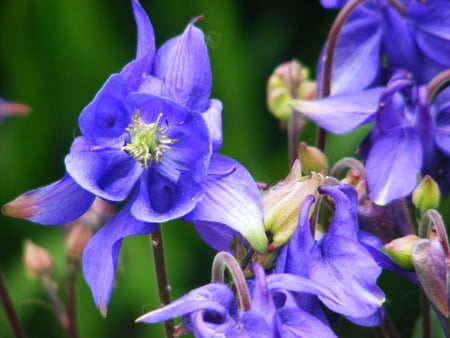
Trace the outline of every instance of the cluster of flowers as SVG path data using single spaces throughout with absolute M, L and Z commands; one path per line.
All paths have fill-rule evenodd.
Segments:
M 359 152 L 366 166 L 356 173 L 356 163 L 347 161 L 353 167 L 342 182 L 321 170 L 306 172 L 306 166 L 317 160 L 317 156 L 294 161 L 289 175 L 272 188 L 262 190 L 243 165 L 218 153 L 222 144 L 221 121 L 222 102 L 210 98 L 212 79 L 207 48 L 202 31 L 194 25 L 198 18 L 192 20 L 181 35 L 169 40 L 156 51 L 152 24 L 138 0 L 131 0 L 138 30 L 137 56 L 118 73 L 111 76 L 79 117 L 81 135 L 75 139 L 65 161 L 67 173 L 62 179 L 50 185 L 25 193 L 2 207 L 3 214 L 47 225 L 66 224 L 85 214 L 97 198 L 120 206 L 120 210 L 97 231 L 84 249 L 82 262 L 84 276 L 91 289 L 96 306 L 105 316 L 113 287 L 121 241 L 127 236 L 148 234 L 157 230 L 160 223 L 179 218 L 193 224 L 203 240 L 219 252 L 213 264 L 213 282 L 192 291 L 174 302 L 137 318 L 139 322 L 154 323 L 182 316 L 182 325 L 177 328 L 176 336 L 188 331 L 196 337 L 336 337 L 332 327 L 340 316 L 362 326 L 379 326 L 383 321 L 385 295 L 376 282 L 383 268 L 393 270 L 421 284 L 441 316 L 448 317 L 446 257 L 450 257 L 445 232 L 435 219 L 437 230 L 420 233 L 408 251 L 414 265 L 398 264 L 381 250 L 394 234 L 412 235 L 408 213 L 392 212 L 389 206 L 407 203 L 413 191 L 419 195 L 414 205 L 428 218 L 420 200 L 433 200 L 433 195 L 417 184 L 419 175 L 434 179 L 445 194 L 449 188 L 449 139 L 450 90 L 437 91 L 450 75 L 446 70 L 450 65 L 450 2 L 443 0 L 418 1 L 414 0 L 322 1 L 323 6 L 329 8 L 343 7 L 318 64 L 318 100 L 309 100 L 293 95 L 288 102 L 296 111 L 332 133 L 346 133 L 366 123 L 373 123 L 372 129 L 361 145 Z M 224 268 L 230 269 L 234 287 L 230 288 L 224 277 Z M 381 235 L 378 222 L 382 220 L 393 227 Z

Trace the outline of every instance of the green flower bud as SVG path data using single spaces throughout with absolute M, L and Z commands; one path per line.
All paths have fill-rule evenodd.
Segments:
M 297 159 L 294 163 L 290 173 L 286 179 L 280 182 L 263 194 L 264 216 L 265 230 L 270 232 L 273 236 L 273 241 L 271 244 L 271 249 L 275 249 L 289 241 L 297 226 L 300 211 L 305 198 L 309 195 L 317 196 L 317 190 L 323 178 L 321 174 L 313 174 L 309 176 L 300 177 L 301 169 L 300 163 Z
M 420 183 L 413 192 L 412 199 L 413 203 L 419 210 L 423 212 L 429 209 L 433 209 L 438 207 L 440 199 L 440 191 L 437 183 L 429 176 L 425 174 L 425 176 Z
M 301 142 L 299 148 L 299 156 L 303 172 L 308 175 L 314 172 L 317 173 L 324 171 L 328 168 L 328 161 L 326 155 L 322 151 L 315 147 L 309 146 L 303 142 Z
M 269 78 L 267 86 L 267 102 L 269 110 L 276 118 L 286 122 L 290 119 L 292 108 L 290 104 L 291 99 L 299 98 L 310 100 L 315 99 L 316 95 L 316 83 L 309 80 L 309 70 L 301 65 L 296 59 L 282 64 L 277 67 Z
M 421 238 L 415 235 L 408 235 L 403 237 L 398 238 L 384 245 L 383 250 L 386 254 L 390 256 L 397 264 L 406 269 L 412 269 L 413 265 L 411 254 L 412 248 L 415 243 Z

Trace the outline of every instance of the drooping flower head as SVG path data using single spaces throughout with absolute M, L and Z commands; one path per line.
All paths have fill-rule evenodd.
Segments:
M 376 203 L 383 205 L 397 198 L 408 196 L 418 183 L 417 176 L 429 174 L 439 183 L 444 192 L 448 191 L 449 178 L 445 169 L 449 166 L 448 117 L 449 111 L 448 100 L 450 92 L 447 88 L 439 93 L 434 102 L 430 104 L 426 85 L 418 86 L 411 73 L 399 70 L 395 72 L 385 88 L 374 88 L 357 92 L 333 96 L 315 101 L 295 101 L 295 108 L 322 127 L 337 134 L 345 133 L 369 122 L 374 122 L 371 132 L 361 144 L 360 155 L 365 160 L 370 198 Z
M 427 83 L 437 74 L 450 66 L 450 33 L 449 23 L 450 13 L 450 4 L 446 0 L 420 1 L 404 1 L 370 0 L 364 2 L 357 7 L 344 25 L 340 33 L 333 62 L 332 81 L 332 94 L 344 93 L 370 87 L 384 82 L 383 67 L 406 69 L 413 74 L 419 84 Z M 344 6 L 349 1 L 345 0 L 321 0 L 322 5 L 327 8 L 335 8 Z M 318 70 L 321 71 L 321 63 Z
M 65 160 L 67 173 L 63 179 L 49 186 L 26 193 L 5 206 L 2 210 L 8 215 L 27 219 L 44 224 L 62 224 L 77 218 L 87 210 L 96 196 L 108 201 L 123 204 L 122 209 L 94 235 L 86 247 L 83 257 L 83 271 L 98 307 L 105 314 L 114 282 L 118 255 L 123 237 L 150 233 L 156 229 L 156 224 L 195 213 L 191 219 L 210 221 L 233 215 L 222 210 L 227 207 L 220 203 L 239 195 L 246 205 L 234 205 L 238 209 L 256 210 L 258 201 L 253 196 L 259 194 L 256 185 L 247 170 L 233 160 L 216 153 L 222 143 L 221 126 L 221 102 L 209 98 L 212 83 L 208 52 L 202 31 L 194 26 L 196 19 L 192 20 L 182 34 L 166 42 L 156 52 L 153 29 L 147 15 L 137 0 L 133 0 L 132 5 L 138 28 L 138 45 L 136 59 L 127 64 L 120 73 L 111 76 L 79 117 L 81 135 L 75 139 Z M 263 251 L 267 245 L 261 217 L 258 213 L 252 212 L 245 222 L 232 217 L 228 224 L 243 235 L 256 250 Z

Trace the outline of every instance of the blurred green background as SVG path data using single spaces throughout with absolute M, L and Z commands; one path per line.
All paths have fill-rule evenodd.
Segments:
M 136 45 L 136 29 L 129 0 L 0 0 L 0 97 L 29 104 L 33 110 L 31 116 L 7 118 L 0 127 L 0 205 L 4 204 L 24 192 L 57 180 L 65 173 L 63 160 L 76 134 L 78 113 L 87 105 L 110 74 L 117 72 L 134 57 Z M 158 46 L 171 37 L 180 34 L 190 19 L 200 14 L 206 15 L 197 25 L 204 30 L 208 43 L 214 79 L 212 96 L 223 101 L 224 154 L 237 159 L 247 167 L 257 180 L 273 183 L 287 174 L 288 166 L 285 133 L 268 113 L 265 93 L 266 81 L 276 64 L 296 58 L 314 70 L 317 57 L 335 13 L 324 11 L 316 0 L 277 1 L 199 0 L 141 0 L 154 26 Z M 102 318 L 93 303 L 90 293 L 80 272 L 77 281 L 77 305 L 80 337 L 162 337 L 160 325 L 151 326 L 133 323 L 136 317 L 158 306 L 148 237 L 137 237 L 124 240 L 117 280 L 106 319 Z M 28 279 L 23 271 L 21 254 L 24 240 L 28 238 L 50 250 L 55 260 L 57 281 L 64 281 L 64 236 L 61 228 L 40 226 L 21 220 L 10 219 L 0 215 L 0 260 L 14 304 L 30 338 L 64 337 L 39 283 Z M 190 224 L 174 222 L 163 227 L 172 297 L 177 298 L 191 289 L 209 282 L 210 266 L 214 253 L 200 240 Z M 393 318 L 404 327 L 401 332 L 408 336 L 417 312 L 417 290 L 409 284 L 396 279 L 394 283 L 386 283 L 392 291 L 392 297 L 400 297 L 401 309 L 393 311 Z M 362 133 L 358 132 L 348 137 L 330 137 L 327 151 L 331 163 L 345 155 L 353 155 Z M 340 325 L 340 337 L 370 336 L 370 331 Z M 0 310 L 0 337 L 11 337 L 4 314 Z M 310 125 L 305 132 L 306 141 L 313 142 L 314 128 Z M 388 308 L 393 305 L 389 297 Z

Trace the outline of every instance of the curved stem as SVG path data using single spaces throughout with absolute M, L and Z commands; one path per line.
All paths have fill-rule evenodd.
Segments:
M 425 212 L 419 225 L 418 231 L 419 237 L 428 238 L 433 228 L 435 229 L 440 240 L 446 259 L 449 260 L 450 258 L 450 250 L 447 236 L 444 223 L 441 216 L 435 209 L 430 209 Z
M 153 255 L 154 267 L 157 283 L 160 305 L 164 306 L 170 303 L 170 286 L 168 282 L 164 253 L 163 241 L 161 229 L 159 224 L 157 230 L 151 234 L 151 244 Z M 164 322 L 165 336 L 167 338 L 173 337 L 174 333 L 174 324 L 172 320 L 168 320 Z
M 333 23 L 328 36 L 322 61 L 323 63 L 323 71 L 322 84 L 320 88 L 319 98 L 330 96 L 331 90 L 332 72 L 334 56 L 340 32 L 344 24 L 355 8 L 366 0 L 350 0 L 341 10 Z M 322 128 L 318 128 L 318 131 L 316 143 L 317 147 L 322 151 L 324 151 L 326 139 L 326 131 Z
M 360 175 L 360 179 L 365 180 L 366 178 L 366 172 L 364 167 L 361 162 L 353 158 L 348 157 L 341 159 L 335 163 L 330 172 L 330 176 L 337 177 L 339 176 L 344 169 L 349 168 L 356 170 L 359 174 Z
M 443 71 L 435 76 L 428 84 L 427 89 L 429 102 L 431 103 L 434 99 L 438 92 L 441 88 L 443 86 L 450 81 L 450 69 L 446 69 L 448 70 Z
M 67 334 L 69 336 L 70 321 L 67 314 L 65 307 L 61 301 L 57 291 L 57 285 L 52 279 L 49 273 L 44 273 L 39 276 L 45 288 L 53 306 L 60 324 Z
M 0 265 L 0 301 L 4 309 L 14 337 L 17 338 L 25 338 L 24 332 L 21 326 L 11 300 L 8 293 L 2 270 Z
M 225 279 L 224 275 L 225 269 L 228 269 L 232 277 L 236 289 L 239 307 L 244 312 L 249 310 L 251 305 L 250 297 L 246 282 L 245 277 L 237 261 L 230 253 L 226 252 L 219 252 L 215 257 L 212 266 L 212 281 L 216 281 L 220 282 L 225 283 Z

